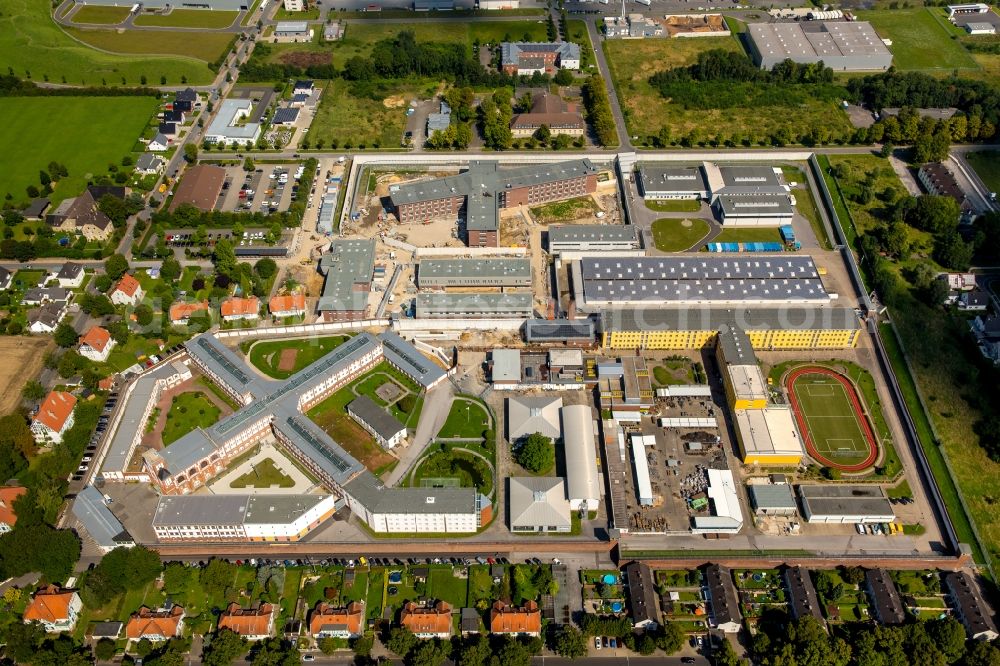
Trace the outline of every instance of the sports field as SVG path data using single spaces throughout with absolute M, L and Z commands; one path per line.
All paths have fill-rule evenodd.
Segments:
M 48 169 L 49 162 L 56 161 L 65 165 L 70 175 L 55 184 L 53 203 L 77 194 L 84 189 L 89 177 L 107 173 L 108 164 L 118 164 L 131 150 L 146 126 L 158 102 L 154 97 L 9 97 L 0 99 L 0 114 L 5 120 L 0 126 L 0 145 L 5 147 L 0 153 L 0 199 L 11 193 L 14 203 L 27 201 L 26 186 L 31 185 L 39 186 L 39 170 Z
M 856 392 L 848 380 L 830 369 L 818 367 L 805 367 L 793 370 L 785 380 L 789 396 L 800 430 L 803 434 L 809 455 L 824 465 L 847 472 L 858 472 L 871 467 L 877 459 L 879 451 L 872 430 Z
M 268 376 L 278 379 L 285 379 L 323 357 L 348 339 L 348 335 L 317 338 L 255 342 L 249 348 L 249 359 L 252 365 Z

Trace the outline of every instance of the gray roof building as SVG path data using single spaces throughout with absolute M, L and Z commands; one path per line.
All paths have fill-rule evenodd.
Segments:
M 479 286 L 522 287 L 531 286 L 532 282 L 530 259 L 524 258 L 474 258 L 472 259 L 429 259 L 420 261 L 417 271 L 417 281 L 420 288 L 437 287 Z
M 560 319 L 553 320 L 541 319 L 529 319 L 525 324 L 525 337 L 528 343 L 558 343 L 591 345 L 594 341 L 597 326 L 592 318 L 574 320 Z
M 319 268 L 326 278 L 316 309 L 321 313 L 339 311 L 363 312 L 367 311 L 375 260 L 375 240 L 344 240 L 338 239 L 331 243 L 330 250 L 321 257 Z
M 540 53 L 556 53 L 556 64 L 561 67 L 569 66 L 573 68 L 579 67 L 580 55 L 580 46 L 572 42 L 502 42 L 501 47 L 501 66 L 531 67 Z
M 244 402 L 248 402 L 250 398 L 261 398 L 275 387 L 275 383 L 248 368 L 242 358 L 213 335 L 201 335 L 184 344 L 188 353 L 210 372 L 218 377 L 224 385 L 234 388 L 240 396 L 244 396 Z
M 631 617 L 635 628 L 640 628 L 654 630 L 659 626 L 659 613 L 657 607 L 657 596 L 652 572 L 649 566 L 640 562 L 633 561 L 626 565 L 624 572 L 626 581 L 629 613 Z
M 330 496 L 303 494 L 250 494 L 246 495 L 200 495 L 160 496 L 152 520 L 153 529 L 174 529 L 189 526 L 236 526 L 282 524 L 291 523 Z
M 158 169 L 163 166 L 164 162 L 162 158 L 151 153 L 143 153 L 136 161 L 136 168 L 141 171 L 149 171 Z
M 70 294 L 68 290 L 62 287 L 34 287 L 26 290 L 21 301 L 26 304 L 38 304 L 47 301 L 67 301 Z
M 995 640 L 999 635 L 991 611 L 984 599 L 979 588 L 968 573 L 963 571 L 945 573 L 945 584 L 954 608 L 970 636 L 976 640 Z
M 807 522 L 814 523 L 883 523 L 892 522 L 895 518 L 893 510 L 884 490 L 878 485 L 829 485 L 811 484 L 798 486 L 804 516 Z
M 793 619 L 798 619 L 810 615 L 823 624 L 823 616 L 817 592 L 811 579 L 809 571 L 798 566 L 786 568 L 784 574 L 788 597 L 788 605 Z
M 509 481 L 508 498 L 510 506 L 509 528 L 513 532 L 570 532 L 572 525 L 570 505 L 566 498 L 563 478 L 556 477 L 511 477 Z
M 858 314 L 852 308 L 824 307 L 801 305 L 782 308 L 730 308 L 720 307 L 636 309 L 605 310 L 602 314 L 602 326 L 607 331 L 658 330 L 718 330 L 724 325 L 736 325 L 746 331 L 795 329 L 814 330 L 860 330 Z
M 522 438 L 535 433 L 539 433 L 554 440 L 560 439 L 562 432 L 560 425 L 560 410 L 562 406 L 562 398 L 558 397 L 536 396 L 516 396 L 507 399 L 508 435 L 509 441 L 514 442 Z
M 862 21 L 811 21 L 805 22 L 771 23 L 752 23 L 748 25 L 748 35 L 754 62 L 762 68 L 770 69 L 787 59 L 804 64 L 821 62 L 826 66 L 835 70 L 846 71 L 885 70 L 892 65 L 892 54 L 869 23 Z
M 65 262 L 56 276 L 58 280 L 74 280 L 78 278 L 83 274 L 84 270 L 83 266 L 80 264 L 72 262 Z
M 122 621 L 104 621 L 102 622 L 95 622 L 92 627 L 87 633 L 88 637 L 98 640 L 102 638 L 117 639 L 120 635 L 124 625 Z
M 481 617 L 478 611 L 474 608 L 462 608 L 460 616 L 460 630 L 462 635 L 466 635 L 481 632 Z
M 793 495 L 792 486 L 788 484 L 755 484 L 747 487 L 751 505 L 758 514 L 769 515 L 795 515 L 797 511 L 797 505 Z
M 702 168 L 713 198 L 722 195 L 732 195 L 745 196 L 779 194 L 787 193 L 788 189 L 782 184 L 778 174 L 773 167 L 758 165 L 718 165 L 712 162 L 703 162 Z
M 47 198 L 36 198 L 31 201 L 27 208 L 25 208 L 22 212 L 23 217 L 28 220 L 41 220 L 52 202 Z
M 416 318 L 454 319 L 473 318 L 526 318 L 534 315 L 532 293 L 418 293 L 416 297 Z
M 406 429 L 404 425 L 390 413 L 367 396 L 363 395 L 356 398 L 347 405 L 348 413 L 365 424 L 381 442 L 393 441 L 401 432 L 405 433 Z
M 276 110 L 272 120 L 272 124 L 279 125 L 291 125 L 296 122 L 299 114 L 299 109 L 294 107 L 281 107 Z
M 107 551 L 119 546 L 134 545 L 134 541 L 108 506 L 102 493 L 92 485 L 87 485 L 83 490 L 79 492 L 73 504 L 72 510 L 75 517 L 79 520 L 90 536 L 102 550 Z
M 709 564 L 705 570 L 705 576 L 709 602 L 711 610 L 712 625 L 726 633 L 735 633 L 740 630 L 742 619 L 737 592 L 729 569 L 717 564 Z
M 193 1 L 190 5 L 219 11 L 236 11 L 249 9 L 250 0 L 198 0 L 196 5 Z M 179 5 L 176 0 L 144 0 L 143 7 L 149 9 L 163 9 L 169 7 L 190 6 L 186 3 Z M 103 6 L 122 6 L 121 0 L 88 0 L 88 4 Z
M 600 224 L 586 224 L 582 225 L 553 225 L 548 227 L 548 239 L 549 251 L 553 253 L 565 251 L 600 251 L 631 250 L 639 247 L 639 236 L 636 227 L 632 225 Z
M 791 217 L 794 213 L 794 208 L 786 194 L 744 196 L 723 194 L 716 199 L 716 208 L 721 214 L 723 218 L 746 217 L 752 216 L 757 217 Z
M 281 21 L 276 24 L 274 36 L 291 35 L 303 35 L 309 33 L 308 22 L 306 21 Z
M 426 389 L 438 383 L 446 374 L 444 370 L 421 354 L 413 345 L 391 331 L 385 331 L 378 336 L 383 346 L 383 354 L 388 361 Z
M 872 607 L 875 619 L 882 624 L 893 625 L 904 624 L 906 617 L 905 609 L 897 588 L 886 570 L 882 569 L 870 569 L 865 572 L 866 589 L 872 601 Z
M 521 355 L 519 350 L 513 349 L 494 349 L 491 354 L 492 363 L 491 378 L 493 383 L 519 383 L 521 378 Z
M 662 165 L 658 163 L 643 163 L 638 166 L 638 182 L 639 190 L 643 197 L 648 199 L 669 198 L 707 198 L 711 193 L 703 171 L 699 166 L 684 166 Z
M 253 102 L 249 99 L 238 99 L 234 98 L 223 100 L 215 117 L 205 132 L 205 141 L 228 143 L 236 141 L 241 142 L 255 142 L 259 136 L 261 129 L 259 122 L 244 122 L 253 112 Z
M 724 323 L 719 329 L 717 342 L 719 350 L 729 365 L 758 365 L 758 361 L 750 340 L 745 331 L 737 326 Z

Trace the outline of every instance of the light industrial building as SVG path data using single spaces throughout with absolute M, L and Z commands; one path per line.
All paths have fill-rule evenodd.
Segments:
M 641 413 L 651 407 L 655 398 L 649 371 L 644 358 L 640 356 L 623 356 L 619 361 L 599 361 L 597 366 L 600 409 L 612 411 L 612 418 L 617 420 L 638 421 Z
M 307 21 L 281 21 L 276 24 L 273 34 L 273 38 L 275 42 L 284 43 L 307 42 L 312 40 L 313 33 Z
M 708 256 L 700 257 L 678 256 L 636 257 L 583 257 L 571 265 L 571 278 L 576 306 L 580 311 L 591 312 L 609 307 L 628 308 L 636 306 L 663 305 L 681 306 L 818 305 L 828 304 L 832 297 L 825 289 L 813 259 L 802 255 L 768 255 L 753 257 Z
M 536 396 L 520 396 L 507 399 L 508 433 L 508 441 L 516 442 L 534 433 L 538 433 L 557 441 L 562 435 L 562 430 L 560 424 L 560 411 L 562 407 L 562 398 L 558 397 Z
M 130 547 L 136 544 L 120 521 L 110 509 L 104 496 L 98 489 L 91 485 L 87 485 L 78 494 L 72 505 L 72 511 L 74 515 L 100 550 L 106 552 L 118 547 Z
M 237 541 L 284 542 L 297 541 L 331 516 L 337 510 L 337 499 L 332 495 L 290 495 L 250 494 L 246 495 L 197 495 L 160 497 L 152 521 L 152 527 L 157 538 L 162 541 Z
M 222 102 L 216 115 L 206 131 L 204 141 L 211 143 L 217 143 L 230 144 L 236 142 L 242 144 L 255 143 L 260 136 L 261 126 L 259 122 L 244 122 L 253 113 L 253 102 L 249 99 L 227 99 Z
M 478 293 L 463 292 L 465 293 L 418 293 L 415 299 L 415 317 L 419 319 L 490 319 L 494 318 L 515 319 L 526 319 L 534 315 L 533 297 L 530 292 L 498 293 L 500 292 Z
M 429 259 L 421 261 L 417 268 L 417 284 L 421 289 L 432 288 L 465 287 L 531 287 L 532 281 L 530 260 L 526 258 L 474 258 L 470 259 Z
M 648 200 L 702 199 L 714 202 L 720 197 L 754 197 L 787 196 L 791 190 L 782 182 L 780 168 L 756 165 L 719 165 L 713 162 L 703 162 L 699 165 L 677 166 L 645 161 L 637 166 L 637 180 L 641 195 Z
M 529 319 L 525 324 L 525 338 L 528 343 L 537 344 L 560 344 L 569 346 L 588 347 L 594 345 L 596 330 L 596 323 L 592 318 L 574 320 L 562 319 L 551 320 L 545 319 Z
M 321 319 L 326 322 L 365 319 L 368 315 L 368 304 L 374 272 L 375 248 L 375 240 L 345 240 L 340 239 L 332 241 L 328 252 L 322 255 L 319 266 L 320 271 L 325 277 L 323 290 L 317 304 L 317 310 Z
M 737 534 L 743 527 L 743 517 L 732 472 L 728 469 L 722 470 L 709 468 L 707 472 L 708 480 L 708 487 L 706 492 L 710 501 L 712 516 L 695 516 L 693 520 L 693 527 L 692 532 L 696 534 Z
M 766 406 L 769 395 L 768 386 L 763 374 L 749 338 L 743 329 L 726 324 L 720 327 L 717 338 L 717 358 L 720 366 L 723 370 L 723 381 L 729 406 L 732 410 L 762 409 Z
M 804 516 L 808 523 L 889 523 L 895 521 L 895 515 L 884 489 L 876 485 L 827 485 L 812 484 L 797 486 Z
M 748 492 L 751 506 L 758 516 L 795 516 L 797 512 L 797 505 L 793 493 L 792 486 L 788 484 L 776 484 L 766 483 L 749 485 Z
M 564 407 L 560 410 L 562 422 L 562 439 L 566 463 L 566 491 L 570 506 L 574 510 L 597 511 L 600 500 L 600 479 L 597 467 L 597 452 L 595 436 L 596 425 L 591 407 L 587 405 L 573 405 Z
M 634 225 L 583 224 L 585 225 L 553 225 L 548 227 L 548 245 L 550 253 L 605 251 L 609 252 L 634 250 L 640 247 L 639 234 Z
M 583 196 L 596 191 L 598 170 L 587 158 L 563 162 L 532 165 L 501 170 L 497 161 L 475 160 L 470 162 L 468 170 L 457 175 L 396 185 L 390 187 L 390 198 L 398 219 L 404 223 L 422 222 L 444 216 L 461 217 L 464 213 L 467 241 L 469 247 L 499 247 L 499 209 L 527 205 L 533 205 Z
M 510 477 L 508 492 L 510 511 L 509 527 L 512 532 L 567 533 L 571 531 L 572 524 L 570 503 L 566 500 L 566 491 L 563 479 L 556 477 Z
M 746 332 L 755 350 L 838 349 L 855 347 L 860 337 L 861 325 L 857 312 L 852 308 L 803 306 L 780 308 L 662 308 L 605 310 L 602 315 L 601 346 L 618 349 L 645 349 L 688 350 L 701 349 L 714 343 L 717 333 L 723 325 L 736 325 Z
M 725 226 L 776 226 L 792 223 L 795 211 L 788 194 L 776 194 L 774 195 L 740 196 L 732 195 L 721 195 L 716 198 L 713 209 L 720 220 Z
M 521 380 L 521 358 L 520 351 L 515 349 L 494 349 L 491 354 L 491 380 L 494 385 L 510 385 L 519 384 Z
M 861 21 L 812 21 L 808 22 L 768 23 L 750 23 L 747 27 L 751 52 L 754 62 L 763 69 L 770 69 L 787 59 L 801 64 L 822 63 L 827 67 L 840 71 L 886 70 L 892 65 L 892 54 L 869 22 Z
M 632 457 L 637 500 L 640 506 L 652 506 L 656 500 L 652 488 L 646 446 L 655 447 L 655 438 L 651 435 L 641 435 L 633 433 L 630 438 L 632 451 Z
M 642 163 L 637 167 L 639 193 L 647 200 L 702 199 L 708 199 L 711 194 L 708 183 L 701 167 L 695 166 L 669 166 L 656 163 Z
M 759 409 L 735 410 L 734 417 L 743 465 L 765 465 L 798 466 L 805 454 L 803 443 L 795 424 L 795 419 L 791 410 L 785 405 L 777 405 Z

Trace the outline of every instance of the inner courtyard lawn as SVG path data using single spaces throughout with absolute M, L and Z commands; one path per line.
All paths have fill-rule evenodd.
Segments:
M 205 394 L 199 391 L 180 394 L 174 398 L 167 416 L 162 435 L 162 441 L 165 446 L 176 441 L 186 434 L 197 428 L 207 428 L 218 421 L 221 411 Z

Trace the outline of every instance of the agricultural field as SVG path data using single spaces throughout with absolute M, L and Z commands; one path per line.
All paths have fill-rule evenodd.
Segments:
M 130 12 L 129 7 L 120 7 L 89 5 L 84 5 L 72 15 L 72 21 L 76 23 L 106 25 L 111 25 L 123 22 L 129 16 Z
M 198 428 L 207 428 L 218 421 L 221 413 L 220 408 L 203 393 L 197 391 L 180 394 L 174 397 L 163 428 L 162 437 L 163 444 L 166 446 L 176 441 L 186 434 Z
M 349 339 L 346 335 L 294 340 L 270 341 L 257 341 L 248 345 L 250 363 L 264 374 L 276 379 L 286 379 L 324 356 Z
M 189 28 L 220 29 L 229 27 L 236 19 L 239 13 L 235 11 L 210 11 L 195 9 L 174 9 L 169 14 L 163 15 L 146 13 L 136 17 L 134 23 L 138 26 L 151 26 Z
M 983 151 L 971 152 L 966 154 L 966 159 L 990 191 L 995 192 L 1000 192 L 1000 151 L 989 151 Z
M 234 37 L 231 33 L 176 31 L 131 31 L 99 30 L 68 28 L 66 32 L 77 40 L 101 50 L 121 54 L 155 55 L 180 57 L 199 62 L 204 73 L 197 76 L 198 82 L 210 82 L 214 75 L 206 64 L 221 59 L 228 49 Z M 143 72 L 152 84 L 163 72 L 150 69 Z M 107 76 L 108 83 L 120 83 L 120 76 Z M 139 84 L 139 76 L 130 80 L 126 79 L 131 85 Z M 196 83 L 188 77 L 188 83 Z M 93 84 L 99 83 L 94 79 Z
M 711 224 L 706 220 L 697 218 L 689 219 L 663 218 L 653 222 L 651 227 L 654 243 L 657 249 L 664 252 L 681 252 L 694 248 L 704 238 L 711 232 Z
M 4 365 L 7 369 L 0 372 L 0 414 L 10 414 L 21 402 L 21 391 L 26 383 L 40 371 L 48 351 L 55 346 L 53 340 L 49 337 L 3 336 L 0 340 L 0 355 L 5 361 Z
M 10 97 L 0 99 L 0 113 L 6 120 L 0 127 L 0 144 L 6 148 L 0 154 L 0 173 L 5 174 L 0 184 L 0 197 L 12 196 L 15 202 L 27 201 L 25 189 L 28 185 L 38 186 L 39 170 L 47 169 L 50 162 L 57 161 L 65 165 L 70 175 L 54 185 L 53 204 L 82 191 L 91 175 L 106 173 L 109 163 L 118 164 L 131 150 L 157 107 L 157 100 L 151 97 Z M 66 123 L 65 118 L 87 118 L 86 123 Z
M 648 82 L 649 77 L 658 72 L 695 63 L 699 53 L 714 49 L 744 52 L 736 36 L 692 39 L 607 40 L 602 43 L 629 132 L 640 146 L 647 145 L 665 128 L 673 142 L 687 139 L 690 144 L 739 144 L 742 137 L 748 137 L 751 144 L 765 142 L 776 133 L 789 131 L 794 137 L 814 130 L 832 137 L 849 134 L 852 130 L 847 116 L 832 102 L 813 100 L 796 109 L 766 106 L 757 108 L 721 109 L 685 109 L 666 100 Z
M 893 66 L 901 70 L 937 70 L 949 72 L 958 69 L 978 69 L 978 64 L 963 46 L 949 34 L 948 30 L 934 14 L 935 8 L 920 8 L 909 9 L 862 11 L 857 12 L 858 18 L 870 22 L 881 37 L 892 39 Z
M 191 57 L 164 57 L 125 55 L 99 52 L 74 38 L 82 31 L 76 29 L 64 30 L 51 19 L 50 4 L 28 0 L 5 0 L 0 18 L 0 61 L 14 70 L 15 75 L 41 80 L 79 85 L 100 85 L 103 78 L 110 83 L 120 83 L 122 76 L 132 85 L 138 84 L 141 76 L 145 74 L 151 84 L 162 76 L 166 77 L 168 84 L 179 85 L 183 76 L 193 85 L 210 83 L 215 75 L 204 62 Z M 151 51 L 133 51 L 133 53 L 148 53 Z

